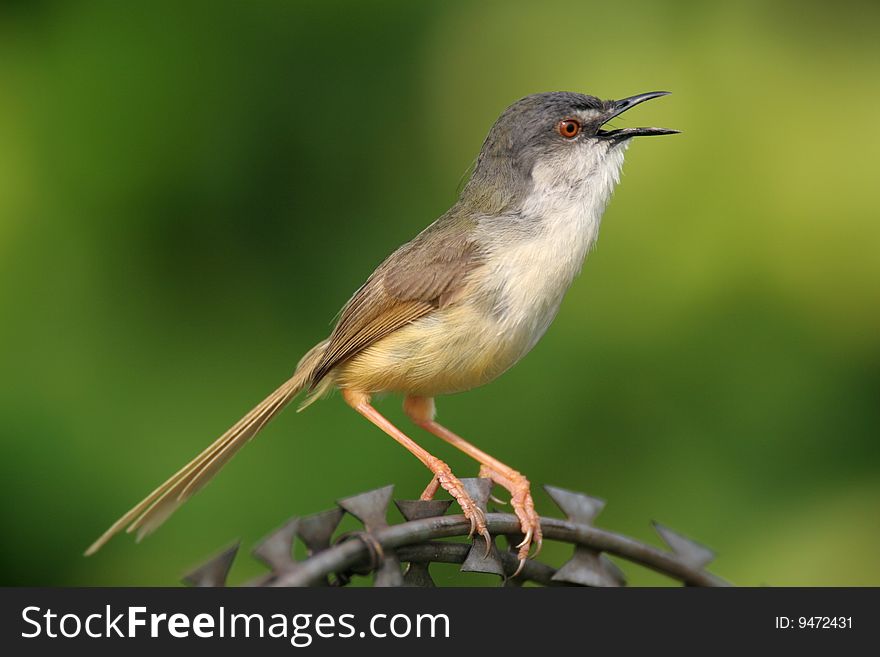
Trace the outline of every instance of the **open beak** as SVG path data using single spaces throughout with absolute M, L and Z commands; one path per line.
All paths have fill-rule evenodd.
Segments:
M 641 136 L 676 134 L 679 130 L 651 127 L 639 127 L 610 130 L 599 129 L 596 134 L 598 138 L 611 140 L 615 142 L 621 142 L 632 137 Z M 619 100 L 607 102 L 608 109 L 604 124 L 640 103 L 669 94 L 671 92 L 655 91 L 636 95 Z

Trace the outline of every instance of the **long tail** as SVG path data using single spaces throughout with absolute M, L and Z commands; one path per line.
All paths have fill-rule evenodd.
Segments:
M 325 343 L 321 343 L 308 353 L 299 364 L 295 374 L 186 465 L 118 520 L 85 551 L 86 556 L 93 554 L 125 527 L 128 533 L 137 532 L 137 541 L 153 532 L 179 507 L 213 478 L 222 467 L 302 390 L 309 384 L 313 363 L 318 360 L 316 352 L 321 351 Z

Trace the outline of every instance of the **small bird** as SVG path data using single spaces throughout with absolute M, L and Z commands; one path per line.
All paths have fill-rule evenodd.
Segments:
M 344 306 L 331 335 L 304 354 L 291 377 L 202 452 L 117 521 L 85 551 L 90 556 L 123 528 L 140 538 L 152 532 L 197 491 L 300 392 L 307 392 L 302 409 L 336 387 L 350 406 L 410 451 L 434 475 L 420 499 L 431 499 L 441 487 L 453 497 L 476 532 L 489 540 L 485 517 L 448 466 L 380 414 L 370 403 L 374 393 L 402 393 L 404 410 L 414 423 L 462 451 L 480 464 L 479 474 L 507 490 L 524 538 L 517 547 L 521 568 L 534 545 L 540 551 L 542 534 L 527 478 L 435 421 L 435 397 L 485 385 L 510 368 L 532 349 L 548 328 L 598 234 L 602 214 L 619 179 L 626 149 L 632 137 L 671 134 L 679 131 L 649 127 L 604 130 L 605 124 L 639 103 L 669 94 L 657 91 L 611 101 L 572 92 L 538 93 L 509 105 L 492 126 L 457 202 L 442 216 L 384 260 Z

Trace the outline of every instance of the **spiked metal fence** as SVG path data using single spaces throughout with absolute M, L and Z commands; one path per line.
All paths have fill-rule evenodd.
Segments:
M 393 485 L 339 500 L 335 508 L 313 515 L 293 518 L 261 541 L 251 554 L 268 567 L 269 571 L 246 586 L 345 586 L 355 575 L 372 576 L 373 586 L 435 586 L 428 569 L 430 563 L 461 563 L 461 571 L 497 574 L 505 586 L 519 586 L 528 581 L 540 585 L 625 586 L 625 574 L 607 555 L 651 569 L 689 586 L 728 586 L 727 582 L 704 570 L 714 557 L 713 551 L 655 522 L 653 526 L 669 548 L 668 552 L 620 534 L 594 527 L 593 522 L 604 507 L 605 501 L 587 495 L 545 485 L 545 489 L 567 518 L 540 518 L 544 539 L 573 544 L 573 556 L 558 569 L 531 558 L 516 577 L 511 577 L 519 565 L 514 547 L 521 539 L 518 519 L 512 514 L 486 512 L 493 482 L 487 479 L 462 479 L 470 495 L 486 514 L 487 527 L 493 538 L 489 550 L 480 535 L 467 543 L 439 540 L 467 536 L 471 523 L 462 515 L 445 515 L 452 500 L 399 500 L 394 502 L 406 521 L 395 525 L 387 524 L 387 508 L 392 499 Z M 239 547 L 235 544 L 186 575 L 183 581 L 194 586 L 223 586 Z M 364 530 L 334 536 L 346 512 L 361 522 Z M 301 561 L 294 558 L 294 544 L 298 538 L 304 545 L 308 556 Z M 508 546 L 503 550 L 496 545 L 495 537 L 504 536 Z

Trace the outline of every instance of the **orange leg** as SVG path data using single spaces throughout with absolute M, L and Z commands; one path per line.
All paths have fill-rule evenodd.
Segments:
M 408 416 L 418 425 L 457 448 L 481 464 L 480 476 L 489 478 L 510 492 L 511 496 L 511 504 L 520 522 L 525 539 L 518 545 L 521 565 L 528 556 L 533 540 L 536 547 L 535 556 L 539 552 L 542 544 L 542 534 L 539 517 L 536 512 L 531 494 L 529 481 L 520 473 L 487 454 L 434 420 L 435 406 L 432 398 L 410 396 L 404 400 L 404 409 Z
M 422 499 L 431 499 L 439 486 L 447 491 L 461 507 L 464 514 L 471 524 L 470 535 L 476 532 L 483 536 L 488 545 L 491 539 L 486 526 L 484 514 L 465 490 L 462 484 L 452 473 L 447 464 L 430 454 L 402 432 L 376 410 L 370 403 L 370 395 L 346 389 L 342 391 L 343 398 L 354 409 L 402 445 L 422 462 L 435 475 L 431 483 L 422 495 Z

